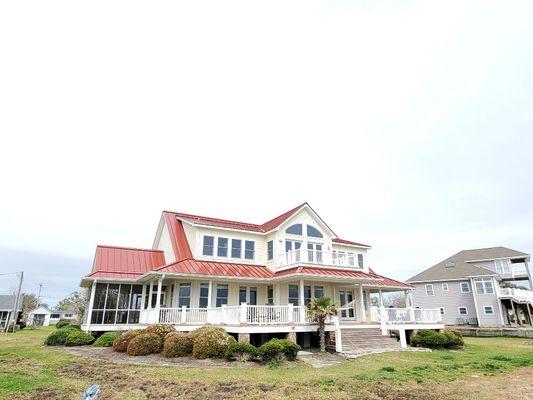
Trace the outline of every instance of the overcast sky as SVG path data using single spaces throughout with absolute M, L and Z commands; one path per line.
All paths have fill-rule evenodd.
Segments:
M 529 253 L 533 252 L 533 164 L 533 2 L 402 2 L 294 1 L 243 2 L 105 1 L 3 2 L 0 8 L 0 169 L 2 190 L 0 198 L 0 273 L 25 269 L 25 291 L 37 291 L 38 282 L 44 283 L 44 300 L 53 303 L 76 288 L 82 275 L 90 271 L 96 244 L 150 247 L 162 209 L 261 223 L 307 200 L 340 237 L 372 244 L 371 265 L 379 272 L 403 280 L 461 249 L 502 245 Z M 0 293 L 16 285 L 14 277 L 0 276 Z

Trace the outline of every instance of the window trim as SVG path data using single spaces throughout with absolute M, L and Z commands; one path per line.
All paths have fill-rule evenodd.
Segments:
M 295 223 L 286 228 L 284 232 L 286 233 L 284 234 L 298 236 L 303 236 L 303 224 L 301 223 Z M 300 227 L 300 233 L 294 233 L 288 232 L 289 229 L 295 227 L 298 226 Z
M 434 296 L 435 292 L 434 293 L 434 288 L 433 284 L 425 284 L 425 292 L 426 296 Z M 431 287 L 431 294 L 428 293 L 428 288 Z
M 492 277 L 484 277 L 480 278 L 474 278 L 474 283 L 476 295 L 491 295 L 495 294 L 494 285 Z M 491 290 L 489 293 L 487 290 L 486 283 L 490 283 Z M 481 283 L 482 288 L 483 288 L 482 292 L 480 292 L 478 287 L 478 283 Z
M 226 237 L 218 237 L 217 235 L 216 246 L 216 257 L 223 258 L 228 258 L 230 249 L 229 250 L 230 242 L 230 238 Z M 219 253 L 221 248 L 220 246 L 220 242 L 221 238 L 222 240 L 226 240 L 226 248 L 225 246 L 226 255 L 220 255 Z
M 215 236 L 213 235 L 203 235 L 202 246 L 202 256 L 210 257 L 214 257 L 216 244 L 215 241 Z M 208 238 L 212 238 L 213 244 L 212 242 L 211 249 L 211 254 L 206 254 L 205 249 L 206 251 L 206 246 L 209 247 L 209 245 L 206 245 L 206 239 Z
M 493 305 L 484 305 L 483 307 L 483 311 L 484 315 L 494 316 L 495 314 Z M 487 313 L 486 310 L 488 308 L 489 308 L 491 309 L 491 313 Z
M 462 316 L 469 315 L 468 312 L 468 308 L 465 306 L 459 306 L 458 309 L 458 314 Z M 462 309 L 464 308 L 466 312 L 464 313 L 465 314 L 461 313 L 461 309 Z
M 269 240 L 268 242 L 267 240 L 267 261 L 273 260 L 274 256 L 274 242 L 273 240 Z
M 250 260 L 254 261 L 255 259 L 255 253 L 256 247 L 255 245 L 256 241 L 254 240 L 244 240 L 244 256 L 243 260 Z M 247 245 L 248 243 L 252 243 L 252 258 L 248 258 L 246 253 L 250 250 L 247 249 Z
M 471 293 L 470 286 L 470 282 L 466 281 L 458 283 L 460 286 L 460 290 L 462 294 L 466 294 Z M 463 284 L 467 284 L 466 285 L 467 290 L 465 292 L 463 289 Z
M 443 282 L 441 285 L 442 289 L 442 291 L 446 291 L 445 292 L 449 291 L 449 286 L 447 282 Z
M 446 315 L 445 310 L 445 308 L 443 307 L 439 307 L 440 315 L 442 316 Z

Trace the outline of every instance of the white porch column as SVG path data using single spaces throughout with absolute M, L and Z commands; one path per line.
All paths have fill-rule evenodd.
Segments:
M 212 301 L 213 285 L 213 281 L 211 280 L 209 280 L 208 291 L 208 297 L 207 308 L 211 308 L 212 306 Z
M 382 290 L 380 288 L 379 291 L 379 304 L 382 309 L 384 307 L 383 294 Z
M 142 285 L 141 302 L 141 311 L 145 309 L 146 291 L 146 284 L 144 284 Z
M 406 332 L 405 329 L 400 329 L 399 331 L 400 339 L 400 343 L 402 348 L 407 348 Z
M 150 311 L 153 307 L 152 301 L 153 297 L 153 281 L 150 281 L 149 286 L 150 284 L 149 293 L 148 304 L 148 308 Z
M 152 323 L 158 323 L 160 318 L 161 299 L 162 285 L 163 277 L 158 278 L 157 293 L 156 299 L 155 314 Z
M 97 282 L 96 278 L 92 284 L 90 297 L 89 302 L 89 306 L 88 311 L 86 324 L 87 328 L 86 329 L 86 333 L 90 331 L 90 326 L 92 318 L 92 314 L 93 310 L 95 293 Z
M 281 303 L 281 295 L 280 284 L 275 284 L 273 288 L 274 290 L 274 304 L 276 305 L 280 305 Z
M 406 296 L 406 306 L 410 307 L 414 307 L 412 295 L 412 290 L 408 290 Z
M 364 296 L 363 287 L 361 283 L 359 286 L 360 304 L 361 319 L 364 323 L 366 320 L 366 315 L 364 303 Z
M 299 304 L 300 308 L 299 311 L 300 317 L 300 321 L 301 323 L 305 322 L 305 301 L 304 296 L 305 298 L 304 291 L 304 281 L 302 278 L 299 283 Z

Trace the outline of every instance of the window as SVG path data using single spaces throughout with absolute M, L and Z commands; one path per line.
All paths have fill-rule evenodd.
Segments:
M 364 259 L 363 254 L 359 254 L 357 255 L 358 259 L 358 264 L 359 268 L 363 268 L 364 266 Z
M 470 287 L 468 282 L 461 282 L 460 285 L 461 289 L 461 293 L 470 293 Z
M 217 284 L 217 292 L 216 303 L 216 307 L 220 307 L 223 305 L 227 305 L 228 301 L 228 285 L 226 284 Z
M 494 315 L 494 311 L 493 306 L 484 306 L 484 314 L 487 315 Z
M 239 289 L 239 304 L 246 303 L 247 303 L 247 288 L 241 286 Z
M 238 239 L 232 239 L 231 252 L 231 257 L 234 258 L 241 258 L 242 256 L 241 257 L 242 240 Z
M 71 313 L 67 313 L 63 315 L 65 316 L 64 317 L 68 318 L 72 318 L 73 314 Z
M 314 286 L 314 297 L 316 298 L 320 298 L 324 297 L 324 290 L 323 286 Z
M 140 296 L 142 292 L 142 285 L 120 284 L 115 284 L 97 283 L 93 305 L 93 311 L 90 317 L 90 322 L 96 324 L 124 324 L 129 323 L 134 324 L 139 322 L 139 310 L 141 305 Z M 73 313 L 65 313 L 64 317 L 73 317 Z
M 179 288 L 179 299 L 178 306 L 180 307 L 185 306 L 189 308 L 190 306 L 191 287 L 191 283 L 180 283 Z
M 440 307 L 440 315 L 445 315 L 445 311 L 444 307 Z
M 348 265 L 351 266 L 355 266 L 355 254 L 351 253 L 348 253 Z
M 249 290 L 249 304 L 252 305 L 257 305 L 257 287 L 250 287 Z
M 203 255 L 206 256 L 213 256 L 214 252 L 214 237 L 212 236 L 204 236 L 203 241 Z
M 310 286 L 304 286 L 304 304 L 307 305 L 310 303 L 312 295 L 312 287 Z
M 444 291 L 448 291 L 448 283 L 442 283 L 442 290 Z
M 60 314 L 51 314 L 50 317 L 51 318 L 53 319 L 60 318 Z
M 467 307 L 458 307 L 459 315 L 468 315 Z
M 287 228 L 285 232 L 288 234 L 298 235 L 302 235 L 302 224 L 296 224 Z
M 307 236 L 311 237 L 322 238 L 323 236 L 318 229 L 310 225 L 307 225 Z
M 298 286 L 299 285 L 289 285 L 288 292 L 288 303 L 290 304 L 294 304 L 292 305 L 297 306 L 299 305 Z
M 497 259 L 499 260 L 494 260 L 496 271 L 500 274 L 509 274 L 511 271 L 509 261 L 508 259 Z
M 209 303 L 208 299 L 209 297 L 209 284 L 207 283 L 201 283 L 200 285 L 199 306 L 201 308 L 207 308 Z
M 320 263 L 322 262 L 322 245 L 317 243 L 309 243 L 307 244 L 308 252 L 308 260 L 309 262 Z
M 269 304 L 273 304 L 274 302 L 274 294 L 273 285 L 268 285 L 267 288 L 267 303 Z
M 228 239 L 226 238 L 219 237 L 218 239 L 217 252 L 217 256 L 220 257 L 227 257 L 228 255 Z
M 426 284 L 425 287 L 426 292 L 426 296 L 433 296 L 434 294 L 433 285 L 431 284 Z
M 492 278 L 488 277 L 490 278 L 476 278 L 474 279 L 476 290 L 477 295 L 484 294 L 492 294 L 494 293 L 492 281 Z
M 245 259 L 253 260 L 254 258 L 255 246 L 255 242 L 246 240 L 245 243 Z
M 273 258 L 273 240 L 271 240 L 267 242 L 267 258 L 268 260 L 272 260 Z

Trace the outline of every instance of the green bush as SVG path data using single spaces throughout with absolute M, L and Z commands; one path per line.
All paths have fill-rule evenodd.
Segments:
M 113 350 L 117 352 L 126 352 L 130 340 L 144 332 L 143 330 L 130 330 L 123 333 L 119 336 L 113 341 Z
M 64 344 L 67 346 L 77 346 L 88 345 L 92 344 L 95 340 L 93 336 L 80 330 L 74 329 L 67 329 L 66 331 L 67 333 Z
M 93 346 L 98 347 L 110 347 L 112 346 L 114 341 L 117 337 L 121 335 L 121 333 L 119 332 L 106 332 L 97 338 L 93 345 Z
M 420 330 L 411 339 L 411 345 L 415 347 L 440 348 L 446 348 L 444 349 L 455 348 L 459 348 L 463 346 L 464 342 L 462 336 L 458 335 L 452 330 L 447 330 L 442 333 L 431 330 Z
M 70 330 L 66 329 L 58 329 L 60 330 L 53 331 L 45 340 L 44 344 L 48 346 L 58 346 L 65 345 L 66 338 Z
M 78 324 L 72 324 L 72 323 L 67 326 L 69 328 L 81 330 L 81 326 Z
M 190 333 L 176 332 L 172 332 L 167 334 L 164 342 L 163 351 L 164 357 L 181 357 L 186 356 L 191 354 L 193 350 L 193 337 Z
M 162 346 L 162 342 L 161 337 L 154 333 L 142 333 L 132 338 L 129 342 L 127 349 L 127 354 L 133 356 L 139 356 L 152 354 L 157 353 L 161 350 Z
M 165 339 L 167 334 L 169 333 L 176 332 L 175 328 L 173 325 L 169 324 L 155 324 L 148 326 L 145 331 L 145 333 L 152 333 L 158 335 L 161 339 L 163 342 Z
M 230 344 L 237 342 L 231 335 L 227 334 L 223 328 L 203 327 L 198 329 L 192 334 L 193 338 L 193 356 L 198 359 L 213 358 L 220 358 L 224 357 L 224 353 Z
M 59 329 L 60 328 L 66 327 L 66 326 L 70 325 L 70 322 L 71 321 L 62 319 L 57 322 L 55 326 Z
M 235 359 L 239 361 L 244 362 L 249 361 L 254 359 L 258 356 L 258 352 L 257 348 L 249 343 L 245 342 L 236 342 L 229 345 L 225 352 L 225 357 L 230 360 Z
M 291 361 L 296 360 L 298 351 L 302 348 L 297 344 L 287 340 L 274 338 L 268 342 L 259 347 L 258 350 L 259 355 L 262 361 L 266 363 L 275 362 L 280 362 L 284 359 Z

